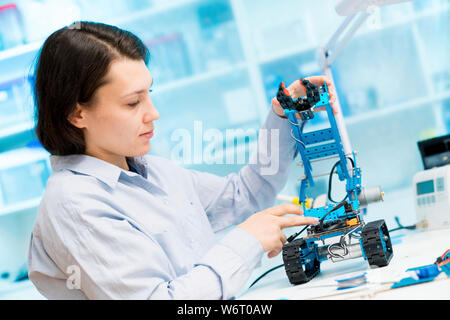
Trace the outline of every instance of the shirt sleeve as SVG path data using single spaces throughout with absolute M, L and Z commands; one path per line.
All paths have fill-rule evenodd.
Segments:
M 277 195 L 286 184 L 290 167 L 296 155 L 295 141 L 291 138 L 291 128 L 288 120 L 277 116 L 271 109 L 265 122 L 259 132 L 256 152 L 250 157 L 249 164 L 244 167 L 237 173 L 222 177 L 207 173 L 190 170 L 201 203 L 207 214 L 214 231 L 218 231 L 244 220 L 254 213 L 265 209 L 273 205 Z
M 68 271 L 79 270 L 79 290 L 89 299 L 230 299 L 245 284 L 256 264 L 262 258 L 263 250 L 258 241 L 245 231 L 238 228 L 232 231 L 216 244 L 185 274 L 176 276 L 164 247 L 160 245 L 161 237 L 170 237 L 174 234 L 150 234 L 103 202 L 91 197 L 84 200 L 83 207 L 69 202 L 58 203 L 52 212 L 57 211 L 57 216 L 41 227 L 40 232 L 32 237 L 29 259 L 30 278 L 37 288 L 45 292 L 47 297 L 57 299 L 64 298 L 51 293 L 51 287 L 57 285 L 59 290 L 66 285 L 66 276 Z M 46 267 L 45 260 L 49 257 L 55 265 L 53 272 Z

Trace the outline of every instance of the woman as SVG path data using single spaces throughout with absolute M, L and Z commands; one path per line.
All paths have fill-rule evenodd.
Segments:
M 279 172 L 275 175 L 263 175 L 260 170 L 272 160 L 263 147 L 258 149 L 258 163 L 245 166 L 239 173 L 224 177 L 184 169 L 163 158 L 147 155 L 159 115 L 151 99 L 152 76 L 147 67 L 149 52 L 140 40 L 129 32 L 107 25 L 85 22 L 79 22 L 55 32 L 44 42 L 36 68 L 35 98 L 37 117 L 37 135 L 44 148 L 50 152 L 53 172 L 48 181 L 31 238 L 28 263 L 30 279 L 44 296 L 53 299 L 229 299 L 243 286 L 265 251 L 271 258 L 279 254 L 286 239 L 282 228 L 318 223 L 318 219 L 303 217 L 300 206 L 284 205 L 269 208 L 286 181 L 289 167 L 295 157 L 295 147 L 287 120 L 282 118 L 283 110 L 275 100 L 263 128 L 279 132 Z M 214 232 L 235 224 L 240 224 L 217 242 Z M 287 89 L 295 96 L 304 95 L 304 91 L 298 81 Z M 325 77 L 311 77 L 312 82 L 323 84 Z M 258 145 L 267 143 L 260 137 Z

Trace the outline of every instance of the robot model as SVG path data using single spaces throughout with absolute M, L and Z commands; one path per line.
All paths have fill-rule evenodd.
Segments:
M 304 216 L 316 217 L 320 219 L 318 225 L 306 227 L 307 235 L 300 239 L 294 240 L 303 230 L 291 236 L 283 247 L 283 259 L 286 273 L 291 284 L 304 284 L 320 273 L 320 262 L 327 260 L 335 262 L 362 257 L 367 261 L 370 267 L 382 267 L 388 265 L 393 255 L 393 250 L 388 230 L 384 220 L 379 220 L 367 223 L 363 222 L 361 210 L 369 203 L 382 200 L 384 195 L 380 187 L 370 188 L 363 188 L 361 182 L 361 170 L 357 165 L 355 153 L 345 154 L 340 134 L 332 108 L 329 102 L 328 88 L 325 82 L 321 88 L 306 80 L 299 79 L 306 91 L 306 96 L 293 100 L 283 82 L 279 86 L 277 100 L 283 108 L 286 116 L 292 128 L 291 135 L 296 142 L 297 150 L 301 157 L 304 170 L 299 192 L 299 200 L 304 212 Z M 312 163 L 319 161 L 334 158 L 339 159 L 330 171 L 330 179 L 336 170 L 340 181 L 346 182 L 346 196 L 342 201 L 316 208 L 309 208 L 305 206 L 307 188 L 315 185 L 312 173 Z M 314 119 L 314 109 L 325 106 L 330 126 L 325 129 L 303 133 L 303 123 Z M 325 244 L 333 238 L 338 238 L 337 243 Z M 302 121 L 298 121 L 297 114 Z

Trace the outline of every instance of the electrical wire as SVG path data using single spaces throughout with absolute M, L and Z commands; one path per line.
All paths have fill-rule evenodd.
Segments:
M 322 229 L 323 229 L 324 220 L 330 213 L 335 211 L 342 207 L 343 206 L 347 204 L 347 201 L 344 200 L 337 205 L 331 210 L 324 215 L 320 220 L 319 222 L 321 230 Z
M 417 226 L 416 224 L 408 226 L 403 226 L 400 222 L 398 216 L 395 216 L 394 218 L 398 225 L 398 227 L 387 231 L 390 232 L 401 230 L 404 229 L 410 230 L 413 230 L 417 228 Z
M 296 233 L 295 233 L 288 238 L 287 241 L 289 243 L 291 242 L 299 235 L 305 230 L 309 227 L 308 225 L 306 226 L 300 231 Z
M 338 203 L 337 201 L 333 200 L 331 196 L 332 184 L 333 175 L 336 168 L 339 165 L 340 161 L 340 160 L 334 164 L 332 168 L 329 176 L 328 185 L 328 200 L 334 203 Z M 352 168 L 356 167 L 355 166 L 353 159 L 350 157 L 345 157 L 350 160 L 352 164 Z M 346 200 L 348 197 L 348 193 L 343 200 L 341 202 Z
M 267 271 L 257 278 L 249 287 L 249 289 L 254 285 L 261 279 L 269 273 L 285 265 L 283 264 L 281 264 Z
M 300 124 L 291 122 L 288 117 L 287 119 L 291 125 L 295 126 L 300 127 L 300 133 L 303 134 L 304 126 L 306 125 L 307 121 L 307 120 L 302 121 Z M 292 139 L 293 139 L 303 145 L 303 148 L 307 149 L 305 143 L 300 140 L 299 140 L 294 136 L 293 129 L 291 129 L 291 133 L 290 134 Z

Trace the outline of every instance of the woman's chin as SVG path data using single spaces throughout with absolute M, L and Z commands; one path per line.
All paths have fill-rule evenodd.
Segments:
M 134 156 L 137 157 L 143 156 L 147 154 L 149 151 L 150 153 L 151 145 L 149 141 L 148 144 L 145 146 L 139 149 Z

